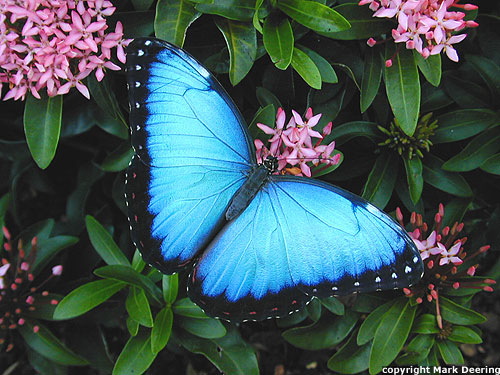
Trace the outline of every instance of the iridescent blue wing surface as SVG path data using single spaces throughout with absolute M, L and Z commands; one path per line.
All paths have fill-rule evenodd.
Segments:
M 126 199 L 128 207 L 132 239 L 146 261 L 167 274 L 175 272 L 187 264 L 208 244 L 224 223 L 224 213 L 232 197 L 243 183 L 254 159 L 254 151 L 240 114 L 234 104 L 221 86 L 200 63 L 180 49 L 168 43 L 153 38 L 141 38 L 133 41 L 127 49 L 127 77 L 129 88 L 130 120 L 132 145 L 136 153 L 127 171 L 126 184 Z
M 419 281 L 424 268 L 419 253 L 410 237 L 394 220 L 369 203 L 350 193 L 321 181 L 300 177 L 272 176 L 241 215 L 226 225 L 204 251 L 189 279 L 189 296 L 210 315 L 233 321 L 256 320 L 277 316 L 283 316 L 299 309 L 314 296 L 321 297 L 404 287 Z

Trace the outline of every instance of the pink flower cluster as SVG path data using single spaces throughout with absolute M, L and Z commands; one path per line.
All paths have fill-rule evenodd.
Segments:
M 43 304 L 49 303 L 56 306 L 59 302 L 57 299 L 51 299 L 49 292 L 45 290 L 40 292 L 41 288 L 56 276 L 60 276 L 63 270 L 63 265 L 57 265 L 53 267 L 50 276 L 43 281 L 39 282 L 37 286 L 32 286 L 35 281 L 35 277 L 32 271 L 32 267 L 35 262 L 38 248 L 37 237 L 32 238 L 30 252 L 26 255 L 22 241 L 18 241 L 16 247 L 11 240 L 11 236 L 6 227 L 2 227 L 3 235 L 6 239 L 3 256 L 0 261 L 0 345 L 3 345 L 8 339 L 10 342 L 7 346 L 6 351 L 11 351 L 14 345 L 12 337 L 9 339 L 10 333 L 20 326 L 23 326 L 32 313 L 38 309 L 43 308 Z M 39 329 L 39 325 L 34 325 L 33 330 L 36 334 Z
M 392 30 L 392 37 L 396 43 L 406 42 L 406 49 L 415 49 L 425 58 L 431 55 L 439 54 L 444 50 L 448 57 L 453 61 L 457 62 L 459 58 L 453 45 L 462 41 L 467 34 L 454 35 L 466 27 L 474 27 L 479 26 L 475 21 L 464 21 L 465 13 L 460 11 L 449 11 L 451 7 L 467 10 L 477 9 L 477 6 L 470 4 L 458 4 L 459 0 L 360 0 L 359 5 L 369 4 L 370 9 L 375 10 L 374 17 L 383 17 L 390 18 L 397 17 L 398 24 L 397 28 Z M 368 41 L 368 45 L 372 46 L 377 43 L 372 37 Z M 390 60 L 385 64 L 390 66 Z
M 481 289 L 489 292 L 494 291 L 490 285 L 495 284 L 494 280 L 478 277 L 470 278 L 475 275 L 478 264 L 461 269 L 457 267 L 467 261 L 487 251 L 490 247 L 489 245 L 483 246 L 473 253 L 469 255 L 463 246 L 467 242 L 467 237 L 458 238 L 464 227 L 463 223 L 455 223 L 450 229 L 449 225 L 441 229 L 442 220 L 444 216 L 444 206 L 440 204 L 439 209 L 434 218 L 434 225 L 430 234 L 428 224 L 423 221 L 422 216 L 413 212 L 410 221 L 413 230 L 409 233 L 419 250 L 426 267 L 422 280 L 419 284 L 412 287 L 402 289 L 408 297 L 415 297 L 418 304 L 424 302 L 424 297 L 430 302 L 436 301 L 436 316 L 439 327 L 443 329 L 439 305 L 439 292 L 450 288 L 457 289 L 462 288 Z M 399 223 L 403 226 L 403 216 L 399 207 L 396 212 Z
M 262 140 L 258 139 L 254 141 L 257 151 L 257 160 L 259 164 L 268 157 L 276 157 L 278 161 L 278 167 L 277 174 L 281 174 L 304 175 L 311 178 L 311 167 L 315 167 L 322 163 L 324 167 L 338 164 L 342 155 L 338 153 L 332 156 L 335 146 L 335 141 L 323 146 L 321 143 L 325 136 L 331 133 L 332 125 L 330 121 L 323 129 L 322 134 L 312 129 L 318 124 L 322 114 L 313 115 L 312 108 L 308 109 L 305 116 L 305 122 L 302 118 L 296 111 L 292 110 L 293 114 L 285 128 L 286 115 L 283 109 L 279 108 L 277 112 L 276 121 L 276 128 L 272 128 L 266 125 L 259 123 L 257 125 L 264 133 L 272 136 L 268 141 L 271 147 L 267 148 Z M 318 139 L 313 145 L 313 137 Z
M 110 61 L 112 48 L 117 48 L 117 58 L 123 63 L 125 62 L 124 47 L 130 42 L 123 38 L 122 24 L 118 21 L 114 32 L 107 33 L 108 26 L 105 17 L 114 14 L 115 8 L 109 0 L 0 0 L 0 85 L 7 84 L 9 89 L 3 99 L 23 99 L 29 90 L 35 98 L 40 98 L 39 91 L 45 88 L 49 97 L 66 93 L 74 86 L 86 97 L 90 97 L 88 89 L 81 81 L 94 71 L 98 82 L 104 78 L 104 69 L 119 70 L 119 66 Z

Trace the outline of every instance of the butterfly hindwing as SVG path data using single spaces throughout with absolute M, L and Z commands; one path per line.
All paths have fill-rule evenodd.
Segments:
M 245 180 L 254 158 L 254 151 L 240 114 L 234 104 L 217 81 L 194 59 L 178 48 L 160 40 L 140 38 L 130 44 L 127 51 L 127 72 L 129 89 L 131 140 L 136 154 L 127 173 L 126 196 L 133 240 L 147 261 L 153 264 L 165 273 L 173 273 L 180 269 L 205 247 L 224 222 L 223 215 L 230 200 Z
M 205 251 L 195 267 L 189 281 L 189 296 L 211 315 L 234 321 L 263 319 L 267 317 L 282 316 L 300 308 L 314 296 L 321 297 L 404 287 L 412 284 L 419 280 L 423 271 L 422 263 L 412 240 L 396 222 L 375 207 L 352 194 L 321 181 L 297 177 L 274 176 L 262 189 L 242 214 L 223 228 Z

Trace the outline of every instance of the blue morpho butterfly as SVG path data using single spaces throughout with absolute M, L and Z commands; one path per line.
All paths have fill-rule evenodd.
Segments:
M 130 108 L 131 140 L 135 153 L 127 172 L 126 196 L 133 241 L 147 262 L 166 274 L 175 273 L 189 264 L 194 264 L 188 282 L 188 296 L 209 315 L 232 321 L 257 320 L 286 315 L 303 307 L 313 296 L 322 297 L 405 287 L 417 282 L 422 276 L 423 266 L 419 253 L 410 237 L 393 219 L 360 197 L 321 181 L 297 176 L 272 175 L 272 159 L 263 165 L 257 165 L 254 147 L 243 119 L 235 105 L 215 78 L 199 63 L 184 51 L 166 42 L 150 38 L 133 40 L 128 49 L 127 64 Z

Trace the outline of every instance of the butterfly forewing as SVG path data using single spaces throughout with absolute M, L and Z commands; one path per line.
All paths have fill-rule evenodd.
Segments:
M 253 160 L 253 150 L 238 111 L 223 89 L 201 65 L 183 51 L 165 42 L 153 39 L 136 39 L 129 46 L 127 56 L 127 73 L 129 92 L 131 139 L 136 155 L 128 170 L 126 191 L 132 235 L 135 243 L 147 261 L 152 263 L 165 273 L 173 273 L 183 267 L 207 244 L 224 222 L 223 215 L 229 202 L 234 194 L 243 183 Z

